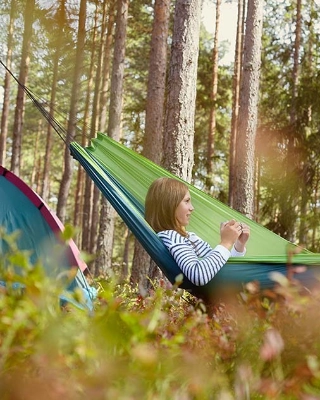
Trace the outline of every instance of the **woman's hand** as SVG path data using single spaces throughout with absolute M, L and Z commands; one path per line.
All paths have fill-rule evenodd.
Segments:
M 221 240 L 220 244 L 230 250 L 234 244 L 238 239 L 242 231 L 241 230 L 240 223 L 234 220 L 231 220 L 220 224 L 220 232 Z
M 244 252 L 245 248 L 245 246 L 250 236 L 250 228 L 248 225 L 241 223 L 240 224 L 241 228 L 241 232 L 238 238 L 235 243 L 235 249 L 239 252 Z
M 238 222 L 234 220 L 231 220 L 221 224 L 220 229 L 221 242 L 219 243 L 230 250 L 234 244 L 236 250 L 239 252 L 244 252 L 245 248 L 245 245 L 249 238 L 250 234 L 250 227 L 245 224 Z

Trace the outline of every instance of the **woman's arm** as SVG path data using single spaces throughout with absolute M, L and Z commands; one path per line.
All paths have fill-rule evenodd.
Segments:
M 158 235 L 166 246 L 172 255 L 180 269 L 191 282 L 197 286 L 203 286 L 213 279 L 217 273 L 225 264 L 228 260 L 231 254 L 229 250 L 222 245 L 217 245 L 213 250 L 206 242 L 194 235 L 189 239 L 182 236 L 174 230 L 167 230 L 169 231 L 159 232 Z

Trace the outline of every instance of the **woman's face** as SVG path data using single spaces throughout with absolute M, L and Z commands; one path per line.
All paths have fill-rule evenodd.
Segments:
M 187 191 L 187 192 L 183 199 L 179 204 L 176 210 L 175 215 L 176 218 L 180 225 L 186 227 L 189 223 L 190 217 L 192 212 L 194 209 L 191 202 L 191 197 L 189 191 Z

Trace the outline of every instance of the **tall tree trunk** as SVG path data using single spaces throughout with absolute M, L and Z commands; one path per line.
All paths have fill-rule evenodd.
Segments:
M 88 174 L 83 174 L 83 170 L 79 168 L 77 178 L 77 193 L 79 193 L 76 200 L 75 207 L 74 224 L 76 225 L 82 226 L 82 238 L 81 236 L 82 249 L 89 253 L 90 251 L 90 230 L 92 215 L 93 203 L 92 205 L 93 193 L 93 184 L 92 180 Z M 88 139 L 88 127 L 90 123 L 90 116 L 92 99 L 91 95 L 93 91 L 95 77 L 97 40 L 98 26 L 100 24 L 99 15 L 100 8 L 96 5 L 94 25 L 92 36 L 91 56 L 89 71 L 89 77 L 87 85 L 87 93 L 84 114 L 84 122 L 82 132 L 82 145 L 86 147 Z M 88 263 L 88 267 L 92 270 L 92 263 Z M 82 210 L 81 217 L 80 216 L 80 210 Z
M 290 116 L 290 123 L 293 127 L 296 123 L 297 107 L 298 87 L 300 76 L 299 66 L 300 62 L 300 57 L 301 35 L 302 26 L 301 4 L 301 0 L 296 0 L 296 22 L 295 31 L 294 54 L 293 58 L 292 85 L 292 98 Z M 290 135 L 288 147 L 289 151 L 290 156 L 290 150 L 294 145 L 294 135 Z M 291 161 L 288 162 L 291 163 Z
M 102 83 L 100 104 L 101 108 L 100 113 L 99 129 L 102 133 L 107 131 L 106 123 L 107 119 L 108 99 L 108 91 L 110 79 L 110 64 L 112 43 L 113 39 L 114 28 L 115 10 L 116 2 L 116 0 L 109 1 L 108 19 L 107 30 L 104 53 L 103 65 L 102 78 Z
M 234 208 L 250 218 L 254 217 L 254 186 L 255 154 L 255 142 L 257 123 L 260 72 L 261 58 L 261 43 L 263 16 L 263 0 L 248 0 L 248 4 L 246 28 L 244 47 L 243 72 L 242 82 L 240 96 L 240 113 L 238 123 L 238 133 L 236 146 L 235 177 Z
M 316 172 L 316 175 L 314 181 L 314 186 L 313 201 L 312 201 L 315 206 L 313 207 L 312 212 L 313 216 L 311 226 L 312 227 L 311 244 L 311 245 L 314 250 L 317 246 L 316 242 L 317 240 L 319 228 L 319 211 L 317 206 L 315 205 L 319 204 L 320 200 L 320 195 L 319 197 L 320 189 L 320 173 L 319 168 Z
M 109 8 L 112 15 L 108 15 L 107 34 L 102 28 L 102 34 L 107 36 L 99 41 L 104 48 L 100 50 L 103 58 L 103 70 L 101 80 L 102 78 L 100 101 L 100 107 L 101 109 L 105 107 L 109 77 L 110 56 L 113 30 L 114 20 L 113 10 L 114 6 L 114 2 L 112 2 L 112 7 L 109 2 Z M 90 234 L 92 227 L 93 204 L 96 191 L 90 177 L 86 174 L 85 179 L 84 202 L 84 217 L 82 221 L 82 247 L 88 252 L 92 252 L 91 243 L 91 239 L 93 233 Z M 92 85 L 93 81 L 93 67 L 96 63 L 95 58 L 94 51 L 93 49 L 91 58 L 92 62 L 91 72 L 90 75 L 92 78 L 90 85 L 90 90 L 88 86 L 88 93 L 93 91 Z M 92 261 L 89 265 L 92 274 L 95 275 L 96 267 L 96 263 Z M 106 118 L 101 116 L 101 112 L 97 113 L 96 110 L 94 113 L 99 119 L 98 123 L 101 130 L 101 118 Z M 96 132 L 92 130 L 91 137 L 95 136 Z M 98 232 L 97 228 L 95 228 L 94 232 Z M 100 209 L 100 218 L 102 213 Z M 105 7 L 108 2 L 105 2 Z M 96 120 L 96 117 L 92 117 Z M 100 208 L 100 204 L 97 208 Z M 105 24 L 104 20 L 103 24 Z
M 44 160 L 43 171 L 43 177 L 41 190 L 40 192 L 43 199 L 47 202 L 49 197 L 49 193 L 50 169 L 50 165 L 52 145 L 52 138 L 53 128 L 51 123 L 47 124 L 46 145 Z M 55 111 L 55 104 L 57 91 L 58 73 L 60 53 L 60 48 L 61 47 L 57 46 L 54 56 L 53 63 L 53 74 L 51 86 L 50 96 L 50 100 L 49 113 L 51 118 L 54 119 Z
M 74 76 L 72 87 L 71 99 L 65 147 L 64 162 L 64 170 L 59 191 L 57 209 L 57 215 L 63 223 L 66 217 L 66 211 L 67 201 L 71 184 L 73 169 L 73 160 L 70 154 L 69 145 L 74 139 L 76 131 L 76 118 L 78 103 L 79 90 L 81 73 L 82 73 L 83 56 L 86 31 L 85 33 L 86 10 L 86 0 L 81 0 L 80 5 L 78 29 L 76 54 Z
M 184 0 L 176 0 L 171 55 L 168 82 L 168 89 L 164 133 L 163 162 L 163 166 L 174 174 L 182 178 L 187 181 L 191 181 L 193 164 L 194 118 L 195 110 L 196 88 L 199 42 L 199 37 L 202 0 L 191 0 L 187 2 Z
M 238 0 L 237 25 L 235 52 L 234 64 L 233 87 L 232 109 L 231 132 L 229 150 L 229 182 L 228 203 L 232 208 L 234 205 L 234 190 L 235 168 L 236 143 L 237 139 L 237 133 L 239 110 L 240 105 L 239 104 L 241 80 L 242 62 L 244 29 L 245 11 L 244 0 Z
M 292 94 L 290 116 L 290 125 L 291 127 L 288 140 L 287 155 L 287 159 L 286 166 L 288 182 L 292 181 L 293 182 L 298 178 L 295 173 L 296 169 L 304 166 L 298 166 L 297 163 L 298 157 L 296 157 L 296 139 L 295 139 L 297 127 L 297 111 L 298 89 L 300 78 L 300 54 L 302 26 L 302 22 L 301 7 L 302 7 L 301 0 L 296 0 L 296 10 L 295 33 L 292 78 Z M 293 183 L 288 189 L 287 194 L 286 205 L 283 210 L 283 213 L 288 216 L 283 220 L 288 221 L 288 225 L 286 228 L 286 239 L 293 241 L 294 237 L 294 220 L 293 216 L 296 214 L 294 200 L 296 194 L 295 191 L 295 186 Z M 304 180 L 300 180 L 299 185 L 301 187 L 305 190 L 304 186 L 305 186 Z M 305 192 L 302 196 L 302 199 L 304 199 Z
M 102 4 L 103 9 L 102 12 L 102 18 L 101 31 L 99 51 L 98 58 L 94 92 L 93 105 L 92 110 L 91 129 L 90 136 L 91 138 L 95 137 L 97 130 L 98 124 L 99 124 L 101 84 L 102 80 L 101 76 L 102 74 L 102 67 L 104 51 L 105 47 L 104 43 L 106 38 L 107 20 L 106 18 L 108 2 L 109 1 L 105 0 Z M 90 230 L 91 233 L 90 238 L 90 254 L 96 254 L 97 246 L 97 239 L 98 237 L 97 232 L 99 232 L 100 198 L 101 198 L 100 191 L 96 185 L 94 185 L 93 192 L 92 214 Z
M 300 220 L 299 233 L 299 242 L 302 246 L 307 244 L 307 236 L 308 230 L 306 221 L 306 217 L 308 213 L 308 203 L 311 198 L 310 189 L 313 186 L 307 176 L 308 167 L 304 161 L 303 170 L 304 174 L 300 174 L 301 190 Z M 310 18 L 309 25 L 309 30 L 307 44 L 306 64 L 307 74 L 311 76 L 315 75 L 313 59 L 314 35 L 314 21 L 313 17 L 314 13 L 314 0 L 310 0 L 309 9 L 309 14 Z M 308 105 L 307 114 L 306 129 L 310 128 L 312 120 L 312 109 L 311 105 Z M 300 31 L 301 33 L 301 26 Z
M 36 134 L 36 135 L 33 146 L 33 156 L 32 154 L 33 162 L 33 166 L 31 176 L 31 187 L 34 187 L 36 192 L 38 193 L 40 188 L 40 184 L 39 186 L 40 181 L 41 161 L 42 156 L 41 158 L 39 155 L 39 144 L 40 138 L 43 134 L 43 121 L 41 118 L 38 122 L 38 128 Z
M 9 21 L 8 30 L 7 47 L 6 66 L 8 69 L 5 73 L 4 87 L 3 106 L 1 120 L 0 145 L 0 165 L 5 167 L 6 161 L 6 146 L 8 131 L 9 114 L 10 100 L 10 74 L 12 57 L 13 37 L 14 21 L 16 8 L 15 7 L 17 2 L 11 1 L 10 17 Z
M 124 71 L 125 53 L 126 34 L 128 14 L 128 8 L 129 4 L 128 0 L 118 0 L 117 7 L 114 53 L 111 80 L 110 99 L 108 129 L 108 135 L 116 140 L 120 140 L 121 126 L 122 104 Z M 113 243 L 115 213 L 114 209 L 104 197 L 101 199 L 100 226 L 98 240 L 98 254 L 96 264 L 101 275 L 106 275 L 111 268 Z
M 118 4 L 116 22 L 114 53 L 112 72 L 110 94 L 109 118 L 108 123 L 108 135 L 115 140 L 119 140 L 121 135 L 121 122 L 123 94 L 123 82 L 125 62 L 125 49 L 126 35 L 128 12 L 128 7 L 129 3 L 128 0 L 118 0 Z
M 55 32 L 54 38 L 52 44 L 54 48 L 53 61 L 53 67 L 52 65 L 53 73 L 50 93 L 49 114 L 53 120 L 55 116 L 55 104 L 56 100 L 58 79 L 59 61 L 60 60 L 62 44 L 65 38 L 64 32 L 66 28 L 66 0 L 60 0 L 58 3 L 58 7 L 55 15 L 53 19 L 53 32 Z M 42 186 L 40 191 L 42 198 L 46 201 L 48 201 L 50 190 L 49 184 L 50 180 L 50 173 L 51 159 L 53 126 L 49 123 L 47 126 L 46 145 L 43 169 L 43 175 Z
M 309 13 L 310 17 L 309 30 L 308 40 L 307 51 L 307 63 L 308 71 L 309 73 L 313 73 L 314 67 L 314 56 L 313 58 L 314 50 L 313 50 L 315 43 L 314 44 L 315 38 L 315 25 L 314 16 L 313 18 L 315 11 L 315 0 L 310 0 L 310 6 Z M 310 104 L 308 108 L 308 124 L 312 123 L 311 122 L 312 116 L 312 105 Z
M 18 85 L 18 91 L 17 95 L 14 119 L 13 132 L 12 146 L 11 169 L 13 173 L 19 175 L 21 159 L 21 152 L 23 129 L 24 108 L 25 100 L 25 92 L 23 88 L 27 83 L 28 72 L 29 68 L 30 59 L 29 55 L 32 33 L 33 15 L 35 3 L 35 0 L 27 0 L 26 3 L 24 18 L 24 31 L 22 49 L 19 77 L 18 79 L 21 85 Z
M 160 164 L 162 153 L 162 139 L 165 91 L 167 63 L 167 45 L 170 9 L 170 0 L 155 0 L 153 28 L 152 32 L 151 41 L 149 71 L 146 107 L 146 123 L 143 147 L 143 155 L 157 164 Z M 136 238 L 135 242 L 134 253 L 131 275 L 131 282 L 147 289 L 149 285 L 150 269 L 152 261 L 147 253 Z M 154 278 L 156 279 L 161 276 L 160 269 Z
M 221 0 L 216 0 L 216 18 L 214 39 L 212 57 L 212 62 L 213 66 L 212 73 L 212 83 L 210 97 L 211 102 L 209 124 L 209 129 L 207 143 L 207 147 L 206 170 L 207 174 L 206 179 L 206 186 L 209 191 L 212 186 L 213 181 L 212 177 L 213 171 L 214 139 L 215 141 L 216 126 L 216 103 L 217 99 L 218 79 L 218 54 L 219 35 L 220 13 Z
M 167 61 L 167 55 L 168 49 L 167 45 L 170 10 L 170 0 L 155 0 L 154 11 L 154 17 L 152 34 L 151 38 L 149 72 L 146 105 L 146 119 L 145 132 L 143 146 L 143 155 L 157 164 L 160 164 L 162 157 L 163 117 L 164 115 L 164 101 L 166 81 Z

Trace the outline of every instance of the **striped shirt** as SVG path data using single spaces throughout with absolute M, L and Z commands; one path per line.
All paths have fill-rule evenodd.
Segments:
M 184 237 L 174 230 L 167 230 L 165 231 L 158 232 L 158 235 L 161 239 L 172 255 L 177 264 L 186 277 L 194 284 L 197 286 L 201 286 L 207 284 L 218 272 L 225 264 L 228 260 L 230 256 L 243 256 L 245 252 L 240 253 L 233 247 L 230 251 L 222 245 L 218 245 L 214 248 L 197 236 L 195 233 L 189 232 L 188 237 Z

